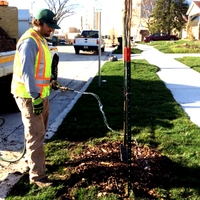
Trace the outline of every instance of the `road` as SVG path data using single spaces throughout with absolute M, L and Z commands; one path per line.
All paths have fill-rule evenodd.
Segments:
M 59 58 L 60 58 L 58 68 L 58 80 L 62 85 L 67 87 L 72 88 L 78 91 L 85 91 L 95 75 L 98 73 L 99 67 L 103 65 L 108 59 L 113 48 L 106 48 L 105 51 L 101 55 L 101 60 L 99 63 L 99 56 L 95 54 L 88 52 L 82 52 L 81 50 L 79 55 L 76 55 L 74 52 L 73 46 L 58 46 Z M 2 113 L 1 116 L 5 119 L 5 123 L 0 129 L 0 156 L 12 160 L 17 158 L 20 156 L 24 146 L 24 142 L 23 125 L 21 120 L 21 116 L 20 111 L 16 113 Z M 81 95 L 80 93 L 76 93 L 69 91 L 63 92 L 59 90 L 55 91 L 51 91 L 50 100 L 50 110 L 49 123 L 47 131 L 45 138 L 48 139 L 52 137 L 63 120 L 67 114 L 73 107 L 76 102 Z M 7 193 L 14 184 L 18 181 L 21 176 L 20 174 L 15 174 L 18 168 L 18 163 L 11 163 L 0 160 L 0 199 L 4 199 Z

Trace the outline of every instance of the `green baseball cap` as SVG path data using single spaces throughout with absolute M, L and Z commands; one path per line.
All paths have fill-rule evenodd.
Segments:
M 56 20 L 55 15 L 51 10 L 47 9 L 40 9 L 36 15 L 35 18 L 36 19 L 40 20 L 40 21 L 45 23 L 51 28 L 56 29 L 60 29 L 60 28 L 57 24 L 57 18 Z

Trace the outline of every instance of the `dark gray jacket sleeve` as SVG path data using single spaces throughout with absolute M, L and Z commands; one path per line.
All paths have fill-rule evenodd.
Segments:
M 22 65 L 22 79 L 25 85 L 27 91 L 30 95 L 32 98 L 36 98 L 39 94 L 39 89 L 36 85 L 35 78 L 35 73 L 34 68 L 37 52 L 38 54 L 38 47 L 36 43 L 32 38 L 28 38 L 28 39 L 22 41 L 18 46 L 18 50 L 20 54 L 20 57 Z

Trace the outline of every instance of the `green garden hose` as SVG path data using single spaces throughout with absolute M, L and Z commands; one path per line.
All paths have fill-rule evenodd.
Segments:
M 113 130 L 108 124 L 105 114 L 103 110 L 103 106 L 101 102 L 99 97 L 96 94 L 88 92 L 84 92 L 78 91 L 74 89 L 58 85 L 57 84 L 58 89 L 61 89 L 61 91 L 65 91 L 67 90 L 73 92 L 75 92 L 81 94 L 86 94 L 91 95 L 96 98 L 99 104 L 99 108 L 103 116 L 104 122 L 107 127 L 109 130 L 118 134 L 120 135 L 122 134 L 118 132 Z M 2 157 L 0 157 L 0 160 L 7 162 L 13 163 L 18 161 L 25 155 L 26 151 L 25 139 L 24 142 L 24 148 L 22 153 L 20 157 L 16 159 L 12 160 L 7 159 Z M 0 118 L 0 128 L 5 122 L 6 121 L 2 118 Z M 2 120 L 2 124 L 1 122 Z
M 24 146 L 23 151 L 20 157 L 16 158 L 17 159 L 10 160 L 0 156 L 0 160 L 11 163 L 17 162 L 18 161 L 25 155 L 26 151 L 25 144 L 25 139 L 24 141 Z M 5 119 L 1 117 L 0 118 L 0 127 L 3 126 L 4 122 L 5 124 Z
M 1 117 L 0 118 L 0 127 L 3 126 L 4 122 L 5 124 L 5 119 Z

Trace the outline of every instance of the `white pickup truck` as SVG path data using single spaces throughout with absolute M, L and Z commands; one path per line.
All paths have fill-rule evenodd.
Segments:
M 83 30 L 81 33 L 80 37 L 75 38 L 74 40 L 74 44 L 73 44 L 75 51 L 76 54 L 79 54 L 80 50 L 85 51 L 91 52 L 96 52 L 98 56 L 99 50 L 99 44 L 101 45 L 101 51 L 104 52 L 105 48 L 105 43 L 102 37 L 101 38 L 99 43 L 99 32 L 98 30 Z

